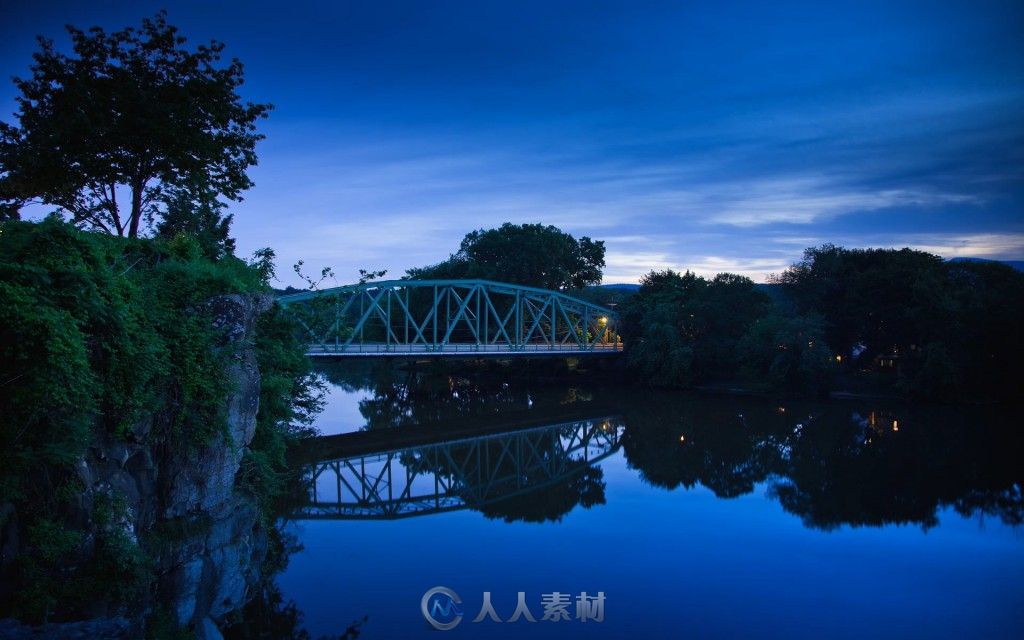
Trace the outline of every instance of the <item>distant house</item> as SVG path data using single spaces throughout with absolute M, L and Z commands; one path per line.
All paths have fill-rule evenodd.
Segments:
M 879 355 L 874 358 L 874 367 L 879 370 L 884 371 L 898 372 L 900 355 L 894 352 L 894 353 Z

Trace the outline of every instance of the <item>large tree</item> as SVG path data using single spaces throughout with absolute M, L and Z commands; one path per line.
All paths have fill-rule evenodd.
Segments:
M 639 291 L 620 306 L 619 310 L 622 316 L 620 332 L 625 340 L 629 365 L 648 383 L 665 386 L 680 386 L 733 376 L 736 368 L 735 346 L 750 326 L 767 312 L 771 301 L 749 278 L 723 272 L 709 281 L 690 272 L 681 274 L 671 270 L 651 272 L 642 278 Z
M 908 249 L 848 249 L 827 244 L 805 250 L 802 260 L 773 279 L 795 302 L 799 313 L 823 315 L 828 343 L 837 354 L 849 354 L 860 344 L 866 346 L 865 359 L 894 351 L 903 352 L 913 345 L 919 346 L 940 338 L 944 326 L 950 323 L 953 310 L 948 295 L 949 291 L 944 263 L 941 257 L 924 252 Z
M 225 66 L 219 64 L 224 44 L 214 41 L 191 50 L 185 47 L 186 40 L 161 12 L 151 19 L 143 19 L 141 27 L 108 33 L 97 26 L 85 31 L 69 26 L 73 55 L 58 52 L 51 40 L 40 37 L 29 79 L 14 79 L 19 92 L 17 117 L 19 126 L 0 122 L 0 218 L 17 218 L 23 205 L 33 202 L 56 206 L 76 223 L 136 238 L 143 221 L 160 214 L 167 189 L 200 181 L 229 200 L 241 200 L 241 193 L 253 185 L 245 170 L 256 163 L 255 145 L 263 136 L 255 132 L 255 121 L 266 116 L 272 106 L 242 101 L 237 90 L 243 82 L 243 65 L 235 58 Z
M 441 278 L 445 279 L 480 278 L 557 290 L 576 289 L 601 283 L 605 251 L 604 243 L 585 236 L 578 239 L 551 225 L 505 223 L 500 228 L 474 231 L 465 236 L 458 251 L 446 261 L 429 267 L 410 270 L 408 276 L 414 279 Z

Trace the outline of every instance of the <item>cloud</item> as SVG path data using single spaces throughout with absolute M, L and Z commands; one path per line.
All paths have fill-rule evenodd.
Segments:
M 852 188 L 817 177 L 787 177 L 743 183 L 730 183 L 723 188 L 713 189 L 705 198 L 715 203 L 704 223 L 748 227 L 779 223 L 806 225 L 848 214 L 909 206 L 917 207 L 942 206 L 950 204 L 980 204 L 980 198 L 964 194 L 905 189 L 872 190 Z
M 653 270 L 679 269 L 679 265 L 671 255 L 659 252 L 633 252 L 609 251 L 606 256 L 606 267 L 604 273 L 604 283 L 636 283 L 644 275 Z
M 1024 233 L 1010 232 L 1004 233 L 928 233 L 900 235 L 890 239 L 863 239 L 859 242 L 853 241 L 847 246 L 899 248 L 907 247 L 936 254 L 948 259 L 956 257 L 976 257 L 992 259 L 1012 260 L 1024 258 Z

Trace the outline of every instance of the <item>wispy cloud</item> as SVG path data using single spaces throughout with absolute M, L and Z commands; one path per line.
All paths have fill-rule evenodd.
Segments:
M 658 252 L 640 252 L 632 253 L 612 250 L 606 255 L 605 282 L 610 283 L 637 283 L 641 277 L 649 272 L 670 269 L 681 269 L 674 256 Z
M 829 233 L 829 223 L 848 217 L 889 210 L 985 207 L 986 199 L 979 195 L 930 188 L 875 189 L 819 174 L 703 179 L 708 167 L 657 162 L 621 170 L 614 163 L 552 158 L 451 149 L 431 153 L 429 144 L 421 142 L 406 151 L 395 144 L 385 150 L 278 155 L 275 166 L 261 167 L 257 188 L 236 223 L 244 250 L 269 243 L 277 248 L 283 264 L 299 260 L 336 265 L 340 273 L 368 267 L 388 266 L 397 275 L 412 267 L 441 261 L 456 249 L 463 234 L 475 228 L 498 226 L 505 221 L 553 224 L 573 233 L 607 240 L 607 281 L 634 281 L 652 269 L 690 269 L 707 276 L 725 270 L 760 279 L 798 259 L 802 248 L 828 241 L 860 246 L 893 240 L 870 229 L 862 233 Z M 945 255 L 1007 256 L 1024 249 L 997 233 L 961 241 L 917 239 L 910 243 Z
M 1005 233 L 928 233 L 897 235 L 891 238 L 850 238 L 849 246 L 868 247 L 900 248 L 907 247 L 936 254 L 945 258 L 964 257 L 974 257 L 1011 260 L 1024 258 L 1024 233 L 1009 232 Z
M 956 204 L 972 205 L 981 203 L 980 197 L 964 194 L 902 189 L 866 190 L 832 182 L 820 177 L 795 177 L 770 179 L 744 183 L 732 183 L 712 190 L 705 198 L 715 207 L 704 221 L 709 224 L 724 224 L 739 227 L 750 227 L 779 223 L 806 225 L 848 214 L 867 212 L 899 207 L 923 207 Z

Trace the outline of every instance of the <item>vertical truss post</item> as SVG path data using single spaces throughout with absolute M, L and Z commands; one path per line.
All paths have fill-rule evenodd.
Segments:
M 475 288 L 476 296 L 476 315 L 475 319 L 476 329 L 476 343 L 478 348 L 481 343 L 480 339 L 481 323 L 480 311 L 481 309 L 481 297 L 483 294 L 483 285 L 479 285 Z
M 551 309 L 551 340 L 549 345 L 549 349 L 554 349 L 557 344 L 557 337 L 556 333 L 557 321 L 556 310 L 557 298 L 552 294 L 550 295 Z
M 432 317 L 433 333 L 431 348 L 431 350 L 436 350 L 437 346 L 438 316 L 439 299 L 438 298 L 438 288 L 435 284 L 433 288 L 433 313 Z
M 588 335 L 590 332 L 589 311 L 589 307 L 584 307 L 584 315 L 582 329 L 584 333 L 583 336 L 584 348 L 593 348 L 590 337 Z
M 484 344 L 490 344 L 491 342 L 489 332 L 489 326 L 490 310 L 494 308 L 493 304 L 490 299 L 490 295 L 485 289 L 481 288 L 482 293 L 485 297 L 483 325 L 484 327 Z
M 515 293 L 515 348 L 518 350 L 522 349 L 523 345 L 521 315 L 521 298 L 520 291 L 517 289 Z
M 365 290 L 360 290 L 359 294 L 360 302 L 360 315 L 359 342 L 361 346 L 364 342 L 364 327 L 365 323 L 363 322 L 365 310 L 365 301 L 364 296 L 369 294 L 366 294 Z
M 442 343 L 447 343 L 447 336 L 449 336 L 451 331 L 451 310 L 452 286 L 445 286 L 444 292 L 446 312 L 445 321 L 445 337 L 442 341 Z
M 390 351 L 392 327 L 391 319 L 392 297 L 394 294 L 393 288 L 389 288 L 387 296 L 385 329 L 386 349 Z

